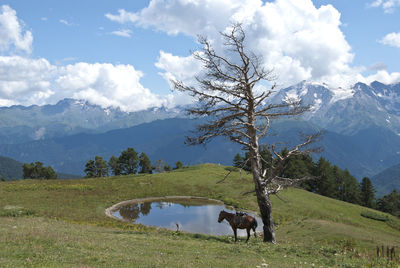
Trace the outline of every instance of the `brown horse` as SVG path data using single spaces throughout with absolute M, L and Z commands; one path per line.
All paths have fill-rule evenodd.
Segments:
M 247 238 L 246 243 L 247 243 L 250 237 L 250 230 L 253 229 L 254 235 L 256 238 L 256 229 L 258 225 L 256 219 L 253 217 L 246 214 L 242 215 L 230 213 L 223 210 L 222 210 L 219 215 L 218 222 L 221 223 L 224 219 L 227 220 L 231 227 L 234 233 L 235 239 L 235 243 L 237 240 L 237 229 L 246 229 L 247 231 Z

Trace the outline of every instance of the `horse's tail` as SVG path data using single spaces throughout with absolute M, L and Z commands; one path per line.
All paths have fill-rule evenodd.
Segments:
M 256 232 L 256 228 L 257 230 L 258 224 L 256 218 L 254 218 L 254 221 L 252 229 L 253 229 L 254 235 L 256 237 L 257 237 Z
M 258 224 L 256 218 L 254 218 L 253 230 L 255 233 L 256 228 L 257 230 Z

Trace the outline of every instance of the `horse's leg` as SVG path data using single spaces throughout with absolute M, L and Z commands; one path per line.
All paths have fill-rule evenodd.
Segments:
M 235 228 L 233 228 L 235 240 L 236 243 L 237 241 L 237 229 Z
M 256 227 L 254 225 L 252 228 L 254 233 L 255 239 L 257 237 L 256 234 Z
M 246 243 L 247 243 L 250 237 L 250 229 L 251 229 L 249 226 L 247 229 L 246 227 L 247 233 L 247 238 Z

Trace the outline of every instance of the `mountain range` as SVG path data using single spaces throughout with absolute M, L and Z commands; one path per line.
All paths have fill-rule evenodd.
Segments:
M 301 99 L 304 105 L 309 105 L 312 107 L 311 112 L 304 114 L 303 119 L 323 129 L 342 134 L 350 135 L 371 127 L 378 127 L 390 130 L 394 133 L 400 135 L 400 83 L 390 85 L 386 85 L 376 81 L 369 85 L 362 83 L 358 83 L 348 89 L 338 88 L 331 88 L 324 84 L 314 83 L 304 81 L 298 84 L 279 91 L 271 101 L 275 103 L 288 98 Z
M 35 106 L 13 106 L 0 108 L 0 155 L 11 157 L 22 162 L 41 161 L 59 171 L 77 174 L 81 174 L 86 161 L 98 154 L 107 160 L 112 155 L 117 155 L 128 147 L 133 147 L 139 152 L 146 152 L 153 161 L 162 158 L 172 165 L 179 160 L 187 164 L 211 162 L 231 165 L 233 157 L 241 148 L 224 139 L 217 139 L 206 146 L 188 147 L 184 145 L 184 139 L 199 121 L 189 120 L 185 114 L 184 107 L 176 107 L 172 109 L 160 108 L 131 113 L 126 113 L 114 108 L 105 109 L 84 101 L 65 99 L 53 105 Z M 271 98 L 271 102 L 278 103 L 288 99 L 302 99 L 303 103 L 312 107 L 311 111 L 294 120 L 282 120 L 274 124 L 272 130 L 275 135 L 265 138 L 264 142 L 278 140 L 295 142 L 298 138 L 298 132 L 312 132 L 322 130 L 324 134 L 320 145 L 324 147 L 324 152 L 316 157 L 323 156 L 342 168 L 348 168 L 351 173 L 360 179 L 364 176 L 372 176 L 390 167 L 400 163 L 400 83 L 391 85 L 374 82 L 369 85 L 358 83 L 349 88 L 332 88 L 324 84 L 304 81 L 296 85 L 282 89 Z
M 86 101 L 70 99 L 64 99 L 53 105 L 46 105 L 42 106 L 34 105 L 26 107 L 20 105 L 8 107 L 0 107 L 0 144 L 16 144 L 35 140 L 39 140 L 76 134 L 81 133 L 100 133 L 115 129 L 125 128 L 159 119 L 176 117 L 183 110 L 178 107 L 173 109 L 161 108 L 155 108 L 142 111 L 128 113 L 122 111 L 118 108 L 109 108 L 105 109 L 97 105 L 93 105 Z

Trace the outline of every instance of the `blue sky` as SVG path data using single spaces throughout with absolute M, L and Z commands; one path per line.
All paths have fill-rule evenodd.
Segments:
M 334 87 L 349 87 L 357 81 L 369 83 L 376 79 L 386 83 L 400 82 L 400 0 L 337 0 L 333 1 L 315 0 L 278 0 L 274 1 L 246 0 L 241 1 L 229 0 L 163 0 L 139 1 L 116 0 L 54 1 L 0 0 L 0 36 L 4 39 L 0 43 L 0 106 L 54 103 L 65 97 L 81 98 L 105 107 L 112 106 L 128 111 L 144 109 L 154 106 L 172 106 L 187 102 L 187 98 L 171 92 L 167 80 L 173 78 L 190 83 L 199 67 L 190 56 L 190 52 L 199 48 L 195 36 L 201 34 L 215 41 L 216 49 L 219 50 L 218 32 L 226 29 L 231 21 L 241 21 L 249 31 L 249 47 L 266 58 L 265 65 L 278 71 L 280 85 L 285 86 L 305 80 L 325 82 Z

